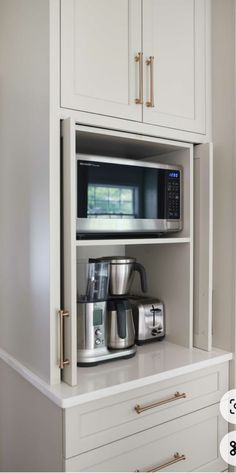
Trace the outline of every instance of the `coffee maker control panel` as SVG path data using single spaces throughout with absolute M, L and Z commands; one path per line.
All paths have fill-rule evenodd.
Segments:
M 105 343 L 105 338 L 104 333 L 103 326 L 99 327 L 93 327 L 95 328 L 94 335 L 94 348 L 100 348 L 107 345 Z
M 95 304 L 93 314 L 94 337 L 94 348 L 100 348 L 105 346 L 104 322 L 104 308 L 99 306 L 99 304 Z

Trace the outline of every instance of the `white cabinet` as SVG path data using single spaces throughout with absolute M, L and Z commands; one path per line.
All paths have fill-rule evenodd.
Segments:
M 89 0 L 61 0 L 61 107 L 130 120 L 204 135 L 206 131 L 205 115 L 206 109 L 206 0 Z M 125 121 L 122 128 L 126 128 Z
M 88 451 L 116 441 L 173 420 L 202 409 L 210 405 L 217 403 L 228 389 L 228 366 L 226 362 L 222 364 L 189 373 L 163 381 L 159 381 L 145 387 L 145 379 L 142 379 L 143 387 L 125 391 L 115 395 L 108 396 L 65 409 L 63 413 L 64 436 L 63 455 L 67 459 Z M 100 368 L 100 379 L 105 375 Z M 141 408 L 140 412 L 135 409 L 137 405 Z M 96 379 L 96 374 L 93 368 L 93 375 Z M 127 365 L 123 369 L 127 371 Z M 152 355 L 155 356 L 155 350 Z
M 145 99 L 143 115 L 143 122 L 200 133 L 205 133 L 205 0 L 143 0 L 143 41 L 144 67 L 144 83 Z M 151 80 L 153 80 L 153 90 L 151 90 Z M 150 56 L 152 60 L 146 63 Z
M 81 471 L 111 472 L 157 471 L 161 470 L 170 471 L 223 471 L 228 467 L 221 458 L 219 452 L 219 439 L 223 437 L 227 432 L 227 423 L 220 417 L 218 404 L 212 406 L 163 424 L 135 435 L 123 439 L 114 443 L 69 459 L 64 462 L 64 471 L 76 472 Z
M 193 242 L 193 234 L 194 198 L 193 194 L 194 166 L 194 148 L 192 144 L 164 140 L 93 128 L 75 124 L 72 119 L 66 119 L 63 124 L 64 203 L 64 273 L 62 277 L 64 281 L 64 309 L 69 311 L 70 315 L 65 321 L 65 347 L 64 354 L 70 361 L 63 370 L 64 380 L 72 385 L 77 385 L 77 351 L 76 272 L 76 259 L 101 256 L 124 255 L 135 257 L 146 268 L 148 280 L 148 296 L 161 298 L 165 304 L 167 334 L 166 338 L 169 342 L 190 348 L 195 347 L 211 350 L 211 310 L 212 232 L 208 229 L 211 222 L 208 218 L 207 208 L 211 213 L 212 201 L 212 188 L 209 188 L 209 180 L 198 179 L 204 168 L 211 176 L 211 155 L 208 144 L 196 146 L 199 172 L 195 174 L 195 187 L 204 198 L 204 205 L 196 205 L 197 200 L 195 198 L 195 211 L 199 224 L 200 234 L 196 236 L 195 246 Z M 184 194 L 183 205 L 184 223 L 182 231 L 164 238 L 158 238 L 86 240 L 76 240 L 76 153 L 95 153 L 111 156 L 116 153 L 120 158 L 130 156 L 156 162 L 183 166 L 183 180 Z M 199 285 L 193 296 L 194 282 L 194 266 L 193 262 L 194 250 L 200 265 L 196 266 L 195 279 Z M 139 295 L 140 289 L 134 280 L 133 291 Z M 200 247 L 196 243 L 201 238 Z M 205 282 L 200 284 L 203 277 Z
M 142 117 L 142 106 L 134 102 L 139 93 L 139 63 L 134 60 L 141 50 L 141 0 L 82 0 L 61 0 L 61 7 L 61 98 L 61 105 L 68 108 L 134 120 L 141 121 Z

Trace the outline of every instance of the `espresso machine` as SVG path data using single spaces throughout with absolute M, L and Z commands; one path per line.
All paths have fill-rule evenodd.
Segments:
M 98 258 L 100 259 L 77 260 L 77 366 L 92 366 L 107 361 L 123 358 L 129 358 L 134 356 L 136 352 L 135 341 L 135 334 L 131 304 L 122 297 L 115 303 L 112 297 L 113 280 L 111 278 L 112 270 L 109 258 Z

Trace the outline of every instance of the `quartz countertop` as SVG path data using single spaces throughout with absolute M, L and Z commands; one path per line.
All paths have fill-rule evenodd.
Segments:
M 62 408 L 67 408 L 98 399 L 99 399 L 167 379 L 226 362 L 232 359 L 232 353 L 226 352 L 218 349 L 214 349 L 209 352 L 194 348 L 190 349 L 165 341 L 149 344 L 141 347 L 137 347 L 137 352 L 134 358 L 110 362 L 87 368 L 78 368 L 78 386 L 72 387 L 63 382 L 59 385 L 51 386 L 26 368 L 13 358 L 0 349 L 0 357 L 17 371 L 40 391 L 57 405 Z

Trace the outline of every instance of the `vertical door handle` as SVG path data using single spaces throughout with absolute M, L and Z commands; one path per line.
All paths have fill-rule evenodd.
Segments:
M 59 318 L 60 322 L 60 351 L 59 368 L 63 370 L 64 366 L 71 364 L 69 363 L 71 362 L 67 359 L 64 359 L 64 318 L 69 316 L 69 312 L 64 310 L 59 310 L 58 313 Z
M 139 97 L 135 99 L 135 103 L 138 104 L 143 104 L 143 54 L 144 53 L 140 52 L 135 56 L 135 62 L 139 63 Z
M 148 107 L 152 107 L 156 106 L 154 104 L 154 56 L 150 56 L 149 59 L 146 60 L 146 65 L 149 66 L 150 66 L 150 100 L 146 102 L 146 106 Z

